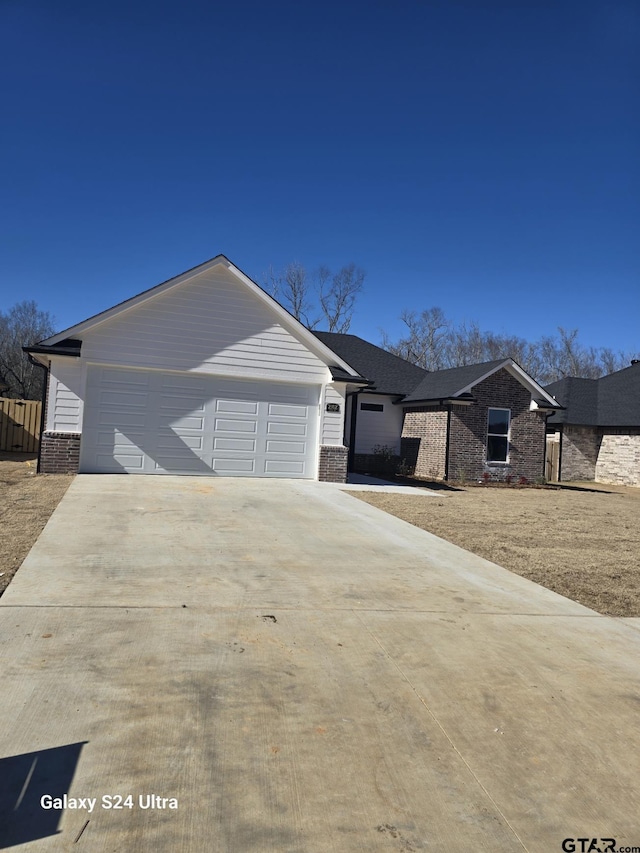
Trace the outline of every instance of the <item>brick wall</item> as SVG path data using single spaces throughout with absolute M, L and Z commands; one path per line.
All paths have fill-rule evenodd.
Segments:
M 444 407 L 436 408 L 421 407 L 416 409 L 405 409 L 401 443 L 401 456 L 408 466 L 414 470 L 415 476 L 436 479 L 445 479 L 447 429 L 448 413 Z
M 324 445 L 320 447 L 318 480 L 322 481 L 333 482 L 346 482 L 347 476 L 348 447 L 340 446 L 334 446 Z
M 453 406 L 451 416 L 449 458 L 449 480 L 461 479 L 478 480 L 487 472 L 493 480 L 504 480 L 508 475 L 516 479 L 523 477 L 532 482 L 544 476 L 545 440 L 545 418 L 543 414 L 530 410 L 531 394 L 517 379 L 502 369 L 471 389 L 477 402 L 470 406 Z M 508 463 L 486 463 L 486 446 L 488 411 L 490 407 L 511 409 L 511 428 Z
M 601 442 L 595 468 L 595 478 L 598 482 L 633 486 L 640 487 L 640 429 L 626 428 L 607 428 L 601 431 Z
M 595 480 L 596 464 L 601 438 L 596 427 L 564 425 L 562 432 L 560 479 L 564 481 L 581 480 Z
M 40 460 L 39 473 L 77 473 L 79 465 L 80 434 L 72 433 L 58 433 L 44 432 L 41 438 Z

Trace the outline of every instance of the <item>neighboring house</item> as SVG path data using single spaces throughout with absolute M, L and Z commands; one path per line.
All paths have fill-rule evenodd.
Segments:
M 351 468 L 364 471 L 374 463 L 375 450 L 386 447 L 399 456 L 417 476 L 450 480 L 491 478 L 502 480 L 508 477 L 536 480 L 544 476 L 546 415 L 559 409 L 557 401 L 510 358 L 445 370 L 427 372 L 353 335 L 315 333 L 322 341 L 372 383 L 357 389 L 347 397 L 348 442 L 351 449 Z
M 591 480 L 606 483 L 640 486 L 640 361 L 634 360 L 628 367 L 599 379 L 565 378 L 553 383 L 546 388 L 564 408 L 549 418 L 548 428 L 560 445 L 558 479 L 566 481 L 577 480 Z
M 431 374 L 355 336 L 311 332 L 222 255 L 24 350 L 48 371 L 45 424 L 40 447 L 39 472 L 174 474 L 264 477 L 289 477 L 345 481 L 350 447 L 351 466 L 362 469 L 376 447 L 384 446 L 415 467 L 417 475 L 449 479 L 516 476 L 534 480 L 543 474 L 545 415 L 559 404 L 510 359 Z

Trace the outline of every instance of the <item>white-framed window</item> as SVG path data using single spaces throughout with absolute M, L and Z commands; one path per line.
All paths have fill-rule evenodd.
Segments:
M 488 415 L 487 444 L 487 462 L 501 463 L 507 463 L 509 455 L 509 442 L 511 414 L 510 409 L 496 408 L 488 408 Z

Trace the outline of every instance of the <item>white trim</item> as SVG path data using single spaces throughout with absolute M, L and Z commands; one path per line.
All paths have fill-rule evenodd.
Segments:
M 274 299 L 240 270 L 222 254 L 108 309 L 58 333 L 40 343 L 47 346 L 53 345 L 67 338 L 94 328 L 112 318 L 189 281 L 196 276 L 217 266 L 224 266 L 234 275 L 277 316 L 285 328 L 300 339 L 307 347 L 321 356 L 323 360 L 341 367 L 352 376 L 360 375 L 348 363 L 343 360 L 296 319 Z
M 487 438 L 486 445 L 485 460 L 487 465 L 505 465 L 510 463 L 511 432 L 512 414 L 510 408 L 495 406 L 487 406 L 487 427 L 486 434 Z M 506 438 L 507 443 L 505 460 L 491 460 L 488 458 L 489 436 L 500 438 Z M 489 432 L 489 421 L 491 411 L 508 412 L 508 428 L 506 434 Z

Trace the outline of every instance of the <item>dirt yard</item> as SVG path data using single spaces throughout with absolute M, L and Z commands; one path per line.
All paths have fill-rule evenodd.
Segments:
M 640 618 L 640 489 L 606 486 L 591 488 L 591 484 L 582 484 L 582 488 L 542 489 L 517 489 L 482 487 L 464 488 L 458 491 L 440 490 L 435 498 L 429 499 L 393 494 L 354 491 L 353 496 L 364 501 L 606 615 Z
M 15 574 L 72 481 L 73 475 L 36 475 L 36 458 L 30 455 L 0 452 L 0 596 Z

